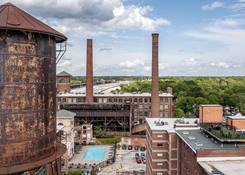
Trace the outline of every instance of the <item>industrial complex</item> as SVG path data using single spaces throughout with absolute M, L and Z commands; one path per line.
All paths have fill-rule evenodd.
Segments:
M 33 175 L 52 175 L 69 174 L 69 170 L 77 170 L 79 174 L 124 175 L 243 175 L 245 171 L 245 116 L 239 114 L 228 116 L 223 115 L 223 106 L 216 104 L 204 104 L 199 106 L 199 118 L 175 118 L 173 111 L 173 90 L 169 86 L 165 92 L 159 92 L 159 78 L 158 61 L 159 33 L 152 33 L 152 64 L 151 93 L 134 92 L 129 94 L 111 91 L 126 82 L 116 82 L 94 86 L 93 67 L 93 39 L 87 39 L 86 61 L 86 86 L 71 88 L 71 81 L 72 75 L 64 71 L 56 74 L 56 66 L 66 50 L 67 37 L 10 3 L 0 5 L 0 174 Z M 100 131 L 104 131 L 114 136 L 119 136 L 121 140 L 109 145 L 103 145 L 94 135 L 95 128 Z

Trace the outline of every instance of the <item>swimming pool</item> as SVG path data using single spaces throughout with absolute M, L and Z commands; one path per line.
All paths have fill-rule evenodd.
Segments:
M 83 160 L 88 161 L 100 161 L 105 160 L 106 147 L 104 146 L 91 146 L 87 147 L 86 151 L 83 157 Z

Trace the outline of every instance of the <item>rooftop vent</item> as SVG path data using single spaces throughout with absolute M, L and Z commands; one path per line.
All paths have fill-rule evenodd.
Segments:
M 188 135 L 190 133 L 188 131 L 184 131 L 182 132 L 184 135 Z
M 191 140 L 195 140 L 196 138 L 192 136 L 189 136 L 188 139 Z
M 195 145 L 199 147 L 203 146 L 203 144 L 199 142 L 196 142 Z

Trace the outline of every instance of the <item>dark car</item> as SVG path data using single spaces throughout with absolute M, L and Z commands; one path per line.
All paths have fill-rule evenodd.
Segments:
M 127 147 L 124 143 L 124 145 L 122 145 L 122 149 L 125 150 L 127 149 Z
M 135 157 L 136 159 L 139 158 L 140 158 L 140 157 L 139 153 L 135 153 Z
M 128 147 L 128 150 L 132 150 L 133 148 L 132 144 L 131 146 L 130 144 Z
M 141 151 L 145 151 L 147 149 L 145 147 L 141 147 L 140 150 Z

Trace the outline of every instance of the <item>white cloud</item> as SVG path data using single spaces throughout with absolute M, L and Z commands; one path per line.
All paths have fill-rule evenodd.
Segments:
M 202 5 L 202 10 L 206 11 L 211 10 L 213 10 L 224 6 L 224 3 L 219 1 L 214 1 L 213 3 L 204 5 L 203 7 Z
M 234 10 L 240 10 L 245 9 L 245 1 L 243 0 L 239 0 L 239 1 L 228 7 Z
M 161 18 L 152 18 L 147 16 L 153 9 L 149 6 L 125 5 L 123 0 L 57 0 L 34 0 L 4 0 L 4 2 L 10 1 L 27 10 L 42 19 L 44 19 L 55 28 L 61 32 L 66 33 L 74 33 L 74 32 L 88 36 L 101 35 L 105 35 L 117 29 L 130 29 L 152 31 L 156 30 L 158 27 L 168 25 L 171 23 L 167 19 Z
M 212 67 L 222 68 L 226 68 L 226 69 L 231 67 L 228 63 L 224 62 L 211 62 L 209 65 Z
M 152 8 L 149 6 L 138 7 L 133 5 L 131 6 L 125 7 L 122 3 L 120 7 L 117 7 L 113 10 L 114 18 L 104 23 L 105 26 L 110 27 L 123 29 L 128 28 L 138 28 L 144 30 L 151 31 L 155 30 L 158 26 L 166 25 L 170 25 L 170 21 L 160 18 L 156 19 L 152 19 L 146 16 L 151 10 L 152 12 Z
M 144 66 L 145 65 L 145 61 L 139 60 L 141 59 L 137 59 L 135 60 L 130 60 L 129 62 L 129 60 L 119 63 L 119 66 L 124 69 L 131 69 Z

